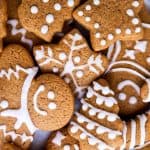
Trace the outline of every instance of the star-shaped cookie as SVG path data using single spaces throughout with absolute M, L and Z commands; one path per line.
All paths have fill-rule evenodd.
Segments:
M 139 18 L 138 14 L 141 9 L 143 5 L 143 0 L 89 0 L 75 10 L 73 14 L 74 18 L 82 25 L 87 29 L 90 31 L 90 35 L 91 41 L 92 46 L 95 51 L 99 51 L 105 49 L 117 40 L 137 40 L 143 37 L 143 31 L 141 26 L 141 22 Z

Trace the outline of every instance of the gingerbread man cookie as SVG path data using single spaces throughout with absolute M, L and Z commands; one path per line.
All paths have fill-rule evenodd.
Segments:
M 65 36 L 59 43 L 60 44 L 56 45 L 51 44 L 35 46 L 34 49 L 34 53 L 35 59 L 43 72 L 52 72 L 57 73 L 62 77 L 63 77 L 65 81 L 71 85 L 76 93 L 78 93 L 79 97 L 81 97 L 82 96 L 84 92 L 83 92 L 86 88 L 94 79 L 102 74 L 105 70 L 107 66 L 107 60 L 104 55 L 98 54 L 100 53 L 95 53 L 91 51 L 87 43 L 81 34 L 77 30 L 73 30 Z
M 114 93 L 110 88 L 108 84 L 105 80 L 101 79 L 97 80 L 99 81 L 94 81 L 92 86 L 89 86 L 85 98 L 81 99 L 81 108 L 80 112 L 75 112 L 75 114 L 72 120 L 68 129 L 70 135 L 74 137 L 75 139 L 79 140 L 79 144 L 82 150 L 102 150 L 109 149 L 107 150 L 117 149 L 123 142 L 122 132 L 123 128 L 123 124 L 121 120 L 117 114 L 119 111 L 119 109 L 117 101 L 114 96 Z
M 37 74 L 39 68 L 35 67 L 32 59 L 26 49 L 21 46 L 17 45 L 8 45 L 3 51 L 0 56 L 0 129 L 3 133 L 5 138 L 10 141 L 14 141 L 15 143 L 23 148 L 27 148 L 33 139 L 34 132 L 40 129 L 41 130 L 49 130 L 53 131 L 61 128 L 67 124 L 71 117 L 74 109 L 74 100 L 72 92 L 68 85 L 60 78 L 55 75 L 49 74 L 45 74 L 35 77 Z
M 140 88 L 143 84 L 145 82 L 149 83 L 150 81 L 146 79 L 148 78 L 146 77 L 150 77 L 150 38 L 150 29 L 146 26 L 149 25 L 144 23 L 143 27 L 148 31 L 149 29 L 149 32 L 144 32 L 144 36 L 142 40 L 133 42 L 134 41 L 129 41 L 125 42 L 117 41 L 114 45 L 110 46 L 108 51 L 107 56 L 110 61 L 110 64 L 107 71 L 106 72 L 106 78 L 109 82 L 111 87 L 115 92 L 120 108 L 120 114 L 124 116 L 133 115 L 137 114 L 143 110 L 148 106 L 147 101 L 143 100 L 140 95 Z
M 90 31 L 90 35 L 91 41 L 92 46 L 95 51 L 99 51 L 107 48 L 116 41 L 119 40 L 137 40 L 143 37 L 143 32 L 140 20 L 138 14 L 140 10 L 143 5 L 143 0 L 93 0 L 89 0 L 84 3 L 84 4 L 80 6 L 74 11 L 73 15 L 76 20 L 82 25 Z
M 51 134 L 47 143 L 47 148 L 45 149 L 50 150 L 80 150 L 79 144 L 77 140 L 76 140 L 68 134 L 67 128 L 64 128 L 60 130 L 52 133 Z
M 43 0 L 39 1 L 33 0 L 34 1 L 27 0 L 23 0 L 20 6 L 19 5 L 18 13 L 21 23 L 25 29 L 26 29 L 31 32 L 32 32 L 38 36 L 46 41 L 50 42 L 52 38 L 56 32 L 61 32 L 65 21 L 66 21 L 72 18 L 72 12 L 75 7 L 79 4 L 79 0 L 53 0 L 55 1 L 47 0 Z M 63 17 L 62 15 L 63 13 Z

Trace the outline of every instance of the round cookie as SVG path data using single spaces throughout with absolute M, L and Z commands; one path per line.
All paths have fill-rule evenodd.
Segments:
M 103 73 L 107 67 L 108 62 L 105 56 L 98 53 L 92 52 L 83 36 L 80 34 L 78 30 L 74 29 L 66 35 L 65 36 L 57 45 L 51 44 L 50 44 L 35 46 L 33 50 L 34 56 L 34 57 L 40 68 L 43 72 L 51 72 L 59 74 L 74 90 L 74 92 L 78 94 L 78 97 L 81 97 L 84 93 L 84 92 L 87 87 L 92 81 Z
M 149 69 L 150 67 L 150 38 L 149 40 L 150 33 L 150 27 L 149 29 L 144 26 L 143 27 L 149 31 L 145 33 L 144 31 L 144 36 L 142 40 L 138 41 L 129 41 L 125 42 L 121 41 L 117 41 L 116 43 L 109 47 L 109 49 L 107 53 L 107 57 L 110 61 L 110 64 L 105 74 L 105 78 L 107 79 L 110 84 L 111 88 L 114 90 L 120 109 L 120 113 L 122 116 L 135 115 L 142 111 L 143 110 L 147 107 L 148 107 L 148 103 L 141 98 L 140 93 L 140 88 L 144 83 L 145 82 L 149 82 L 146 77 L 150 77 Z
M 46 1 L 44 0 L 39 1 L 33 0 L 34 1 L 27 0 L 23 0 L 21 4 L 18 9 L 18 13 L 20 21 L 24 28 L 31 32 L 32 32 L 44 40 L 48 42 L 51 41 L 51 40 L 55 33 L 60 32 L 61 32 L 65 21 L 72 19 L 72 12 L 75 7 L 79 4 L 79 0 L 53 0 L 55 1 L 47 0 Z M 63 17 L 62 15 L 63 13 Z
M 0 131 L 2 131 L 6 140 L 10 142 L 13 141 L 23 149 L 27 149 L 33 140 L 33 136 L 36 130 L 56 130 L 61 128 L 67 124 L 71 117 L 73 113 L 74 107 L 74 100 L 72 92 L 68 85 L 60 78 L 58 76 L 50 74 L 44 74 L 39 76 L 35 78 L 38 71 L 38 67 L 35 67 L 32 58 L 26 49 L 19 45 L 8 45 L 3 51 L 0 56 Z M 63 89 L 61 88 L 63 85 Z
M 55 132 L 52 132 L 47 143 L 46 150 L 80 150 L 78 141 L 76 140 L 68 134 L 67 128 L 64 128 L 60 130 Z
M 118 40 L 138 40 L 142 38 L 143 34 L 143 32 L 140 19 L 138 15 L 138 14 L 141 9 L 143 5 L 143 0 L 109 0 L 109 3 L 108 0 L 87 0 L 85 3 L 78 7 L 77 8 L 73 13 L 73 17 L 82 25 L 87 29 L 89 30 L 90 34 L 91 44 L 93 48 L 95 51 L 99 51 L 107 48 L 112 44 Z
M 79 112 L 75 112 L 75 114 L 68 128 L 68 130 L 69 134 L 79 141 L 79 146 L 80 144 L 81 149 L 90 150 L 94 150 L 98 149 L 102 150 L 109 149 L 107 150 L 115 149 L 119 148 L 119 147 L 123 142 L 122 132 L 123 128 L 123 123 L 117 114 L 118 114 L 119 110 L 119 107 L 117 101 L 114 96 L 114 92 L 109 88 L 108 82 L 102 79 L 97 80 L 99 81 L 94 81 L 92 85 L 88 87 L 88 90 L 85 97 L 81 100 L 81 108 Z

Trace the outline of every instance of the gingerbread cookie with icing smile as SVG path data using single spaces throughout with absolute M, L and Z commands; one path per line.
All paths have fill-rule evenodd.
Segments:
M 93 0 L 89 0 L 84 3 L 84 4 L 80 6 L 74 11 L 73 15 L 75 19 L 76 20 L 82 25 L 90 31 L 90 35 L 91 41 L 92 46 L 95 51 L 99 51 L 107 48 L 116 41 L 119 40 L 137 40 L 143 37 L 143 32 L 140 20 L 138 14 L 140 10 L 143 5 L 143 0 Z
M 33 138 L 34 133 L 38 130 L 42 130 L 51 131 L 59 129 L 66 125 L 69 121 L 72 115 L 74 108 L 74 100 L 72 92 L 68 85 L 61 79 L 58 76 L 50 74 L 45 74 L 35 77 L 38 71 L 38 67 L 35 67 L 32 59 L 26 49 L 19 45 L 8 45 L 3 51 L 0 56 L 0 129 L 3 133 L 5 138 L 9 141 L 14 141 L 18 145 L 25 149 L 28 148 Z
M 59 74 L 65 81 L 71 85 L 74 90 L 74 92 L 78 94 L 79 98 L 80 97 L 84 94 L 84 91 L 89 84 L 96 78 L 102 74 L 105 70 L 107 66 L 108 62 L 105 56 L 98 53 L 92 52 L 83 36 L 80 34 L 78 30 L 75 29 L 70 32 L 56 45 L 51 44 L 35 46 L 34 49 L 34 53 L 35 59 L 39 65 L 41 70 L 44 72 L 51 72 Z
M 39 0 L 41 1 L 33 0 L 34 1 L 27 0 L 23 0 L 20 6 L 19 5 L 18 13 L 20 21 L 24 28 L 31 32 L 32 32 L 44 40 L 49 42 L 52 38 L 56 32 L 61 32 L 65 21 L 72 19 L 72 12 L 77 5 L 79 4 L 79 0 Z

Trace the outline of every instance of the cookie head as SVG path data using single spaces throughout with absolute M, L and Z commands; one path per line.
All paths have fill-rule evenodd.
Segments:
M 35 126 L 43 130 L 55 130 L 61 128 L 67 124 L 71 117 L 73 113 L 74 107 L 74 99 L 71 91 L 67 84 L 61 79 L 60 78 L 55 76 L 56 75 L 50 75 L 49 74 L 41 76 L 35 80 L 31 86 L 29 94 L 29 104 L 28 109 Z

